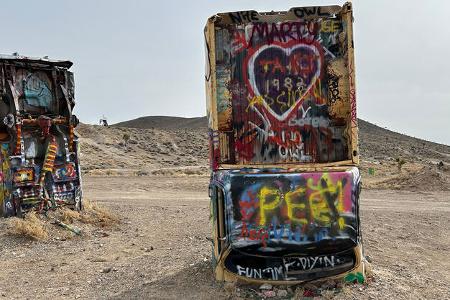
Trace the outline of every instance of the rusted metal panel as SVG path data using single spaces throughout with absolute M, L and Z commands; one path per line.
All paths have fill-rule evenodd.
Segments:
M 219 25 L 238 24 L 257 22 L 266 22 L 270 23 L 274 22 L 294 20 L 306 20 L 322 18 L 329 18 L 340 12 L 342 8 L 336 5 L 334 6 L 322 6 L 300 7 L 296 7 L 283 12 L 258 12 L 253 10 L 222 13 L 217 14 L 218 18 L 216 23 Z
M 353 20 L 352 3 L 346 3 L 343 8 L 344 12 L 343 13 L 347 29 L 347 61 L 349 80 L 349 99 L 351 111 L 350 116 L 350 123 L 347 127 L 350 132 L 350 137 L 351 149 L 349 152 L 349 157 L 351 157 L 354 163 L 358 166 L 359 162 L 358 135 L 358 124 L 356 106 L 356 102 L 355 71 L 354 49 L 353 30 Z
M 359 212 L 360 173 L 356 167 L 336 168 L 298 172 L 282 168 L 264 169 L 247 169 L 219 170 L 213 173 L 212 184 L 217 194 L 212 203 L 215 213 L 216 241 L 215 245 L 217 262 L 216 275 L 219 280 L 226 279 L 249 281 L 269 281 L 275 283 L 298 282 L 337 276 L 343 277 L 350 272 L 364 272 L 361 254 Z M 222 197 L 224 202 L 216 201 Z
M 343 7 L 335 6 L 293 8 L 286 12 L 261 13 L 250 11 L 219 14 L 209 19 L 207 26 L 207 44 L 215 47 L 208 57 L 213 59 L 207 99 L 210 132 L 212 173 L 210 187 L 213 224 L 215 274 L 218 280 L 236 280 L 255 283 L 268 282 L 277 284 L 294 283 L 323 278 L 364 277 L 365 267 L 363 260 L 359 216 L 360 175 L 357 167 L 358 159 L 356 106 L 351 4 L 347 3 Z
M 231 104 L 232 96 L 229 90 L 229 85 L 231 81 L 231 69 L 228 63 L 230 59 L 229 55 L 231 44 L 231 37 L 228 30 L 220 29 L 215 29 L 216 57 L 216 69 L 217 91 L 216 99 L 217 103 L 217 107 L 218 129 L 221 131 L 228 131 L 232 130 L 232 102 Z
M 75 104 L 73 74 L 67 69 L 73 64 L 69 61 L 61 61 L 28 57 L 15 55 L 11 56 L 0 55 L 0 80 L 1 84 L 0 95 L 1 100 L 0 105 L 0 163 L 1 167 L 0 202 L 0 211 L 3 216 L 21 215 L 31 210 L 37 210 L 41 212 L 64 205 L 72 208 L 81 209 L 82 194 L 78 144 L 78 139 L 74 132 L 74 128 L 78 123 L 77 117 L 71 113 Z
M 210 18 L 207 24 L 209 34 L 207 38 L 211 54 L 215 56 L 214 61 L 209 63 L 212 67 L 211 98 L 207 101 L 211 128 L 217 136 L 227 135 L 229 143 L 220 143 L 214 164 L 218 169 L 222 165 L 300 164 L 323 163 L 334 165 L 349 160 L 356 164 L 358 158 L 352 27 L 351 5 L 346 3 L 343 7 L 336 6 L 293 8 L 286 12 L 260 13 L 253 11 L 222 13 Z M 212 52 L 211 44 L 216 48 Z
M 32 64 L 44 66 L 55 66 L 69 69 L 73 64 L 71 61 L 65 60 L 54 60 L 46 58 L 32 57 L 15 54 L 16 55 L 10 55 L 0 54 L 0 60 L 13 62 L 16 64 Z
M 226 261 L 233 249 L 227 249 L 227 251 L 223 253 L 222 259 L 217 262 L 216 275 L 217 280 L 226 281 L 237 281 L 246 283 L 259 284 L 267 283 L 273 285 L 299 284 L 312 281 L 310 280 L 304 280 L 288 277 L 290 280 L 282 280 L 288 276 L 288 275 L 282 261 L 277 265 L 272 265 L 261 269 L 257 266 L 256 267 L 241 266 L 237 272 L 240 272 L 240 276 L 226 268 Z M 354 274 L 366 274 L 366 266 L 364 262 L 362 245 L 359 245 L 352 250 L 355 263 L 353 267 L 349 270 L 340 274 L 325 276 L 327 280 L 344 280 Z M 296 257 L 300 265 L 307 265 L 309 261 L 321 258 L 319 257 L 302 256 L 304 257 Z M 264 277 L 263 279 L 263 273 L 264 271 Z M 259 276 L 261 273 L 261 279 Z M 272 278 L 278 278 L 275 280 Z

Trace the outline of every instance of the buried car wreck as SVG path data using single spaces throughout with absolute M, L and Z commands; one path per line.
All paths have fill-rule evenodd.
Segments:
M 253 282 L 294 283 L 326 278 L 342 278 L 364 280 L 365 269 L 359 220 L 359 205 L 360 183 L 356 109 L 352 7 L 350 2 L 341 6 L 332 6 L 293 8 L 285 12 L 261 13 L 250 11 L 217 14 L 209 19 L 205 28 L 206 48 L 206 90 L 210 143 L 211 181 L 209 190 L 213 228 L 213 259 L 216 278 L 220 280 Z
M 78 119 L 71 113 L 74 106 L 74 85 L 73 74 L 68 70 L 73 64 L 69 61 L 59 61 L 13 55 L 0 55 L 0 153 L 1 171 L 0 198 L 2 216 L 19 216 L 32 209 L 43 211 L 63 205 L 77 209 L 81 209 L 81 199 L 82 195 L 77 138 L 73 132 L 78 123 Z

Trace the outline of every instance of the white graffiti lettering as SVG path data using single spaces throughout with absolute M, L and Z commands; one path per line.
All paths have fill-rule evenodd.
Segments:
M 285 279 L 290 271 L 307 271 L 315 269 L 329 268 L 333 268 L 337 265 L 344 263 L 345 261 L 335 257 L 334 255 L 324 255 L 326 256 L 303 257 L 288 257 L 283 259 L 283 265 L 279 266 L 275 266 L 263 268 L 244 267 L 240 265 L 236 265 L 238 275 L 247 277 L 248 278 L 260 279 L 267 278 L 273 280 Z

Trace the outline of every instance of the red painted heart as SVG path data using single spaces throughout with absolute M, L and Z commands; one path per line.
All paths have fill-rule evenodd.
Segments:
M 314 43 L 304 43 L 297 41 L 292 41 L 288 43 L 275 43 L 268 45 L 264 45 L 249 54 L 246 64 L 246 69 L 245 74 L 250 93 L 252 97 L 258 97 L 263 100 L 261 104 L 267 109 L 267 111 L 277 119 L 283 121 L 302 103 L 305 96 L 320 76 L 322 64 L 322 54 L 318 46 Z

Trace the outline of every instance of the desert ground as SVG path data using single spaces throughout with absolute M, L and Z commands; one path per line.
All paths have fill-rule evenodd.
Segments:
M 251 296 L 251 288 L 223 285 L 214 281 L 210 263 L 211 244 L 206 238 L 210 236 L 208 199 L 207 192 L 208 176 L 142 176 L 138 177 L 110 176 L 86 176 L 84 180 L 86 197 L 107 207 L 122 218 L 120 224 L 102 228 L 90 227 L 87 234 L 68 239 L 64 230 L 55 231 L 47 241 L 36 241 L 7 234 L 7 224 L 3 222 L 0 236 L 2 264 L 0 272 L 0 294 L 7 299 L 27 299 L 68 298 L 90 299 L 97 298 L 134 299 L 138 298 L 161 299 L 221 299 Z M 322 298 L 349 299 L 444 299 L 450 297 L 450 260 L 448 256 L 450 245 L 450 192 L 418 192 L 383 190 L 363 190 L 361 203 L 364 245 L 373 267 L 373 276 L 367 284 L 345 286 L 341 289 L 328 290 L 322 293 Z M 297 291 L 297 298 L 301 299 L 302 293 Z M 294 296 L 295 288 L 288 296 Z
M 0 298 L 9 299 L 227 299 L 264 298 L 258 286 L 240 286 L 215 282 L 210 264 L 211 246 L 207 188 L 209 179 L 206 158 L 207 141 L 204 127 L 191 124 L 192 129 L 166 128 L 157 122 L 144 128 L 80 126 L 84 193 L 84 198 L 108 210 L 114 217 L 114 222 L 74 222 L 83 232 L 78 236 L 47 221 L 48 239 L 35 239 L 16 233 L 12 219 L 0 219 Z M 360 127 L 363 183 L 364 187 L 361 197 L 361 217 L 365 254 L 371 262 L 372 274 L 366 283 L 360 284 L 284 287 L 274 288 L 275 294 L 282 290 L 287 290 L 287 299 L 302 299 L 306 291 L 312 291 L 316 299 L 450 299 L 450 187 L 449 180 L 450 147 L 396 134 L 362 121 Z M 405 161 L 400 167 L 397 158 Z

